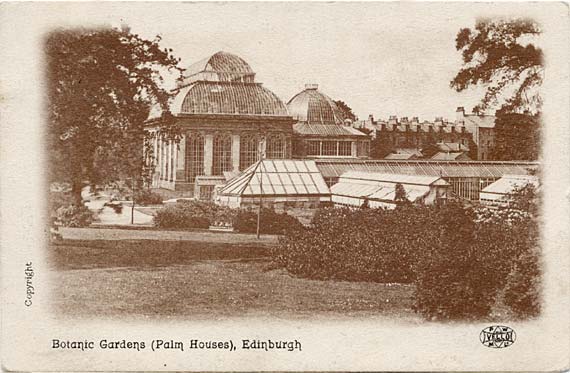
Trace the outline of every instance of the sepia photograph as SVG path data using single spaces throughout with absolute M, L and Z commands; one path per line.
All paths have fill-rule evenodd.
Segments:
M 569 146 L 568 4 L 495 3 L 283 2 L 68 3 L 4 3 L 0 8 L 4 74 L 0 75 L 2 122 L 2 202 L 3 308 L 2 363 L 5 370 L 188 370 L 192 371 L 509 370 L 560 371 L 569 368 L 568 194 Z M 16 24 L 27 21 L 32 25 L 25 35 L 18 33 Z

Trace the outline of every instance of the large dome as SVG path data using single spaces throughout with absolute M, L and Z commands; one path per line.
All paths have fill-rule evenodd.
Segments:
M 310 124 L 324 124 L 328 125 L 343 124 L 344 118 L 342 112 L 330 97 L 318 91 L 318 85 L 306 85 L 305 90 L 297 94 L 288 102 L 287 107 L 290 115 L 299 122 L 304 122 Z
M 191 84 L 181 89 L 174 99 L 170 107 L 172 114 L 222 114 L 288 116 L 287 110 L 284 104 L 275 94 L 258 83 L 224 82 L 216 82 L 200 81 Z
M 170 104 L 170 110 L 173 115 L 188 114 L 215 114 L 288 116 L 287 108 L 283 102 L 272 92 L 255 81 L 255 74 L 247 62 L 240 57 L 226 52 L 219 52 L 194 64 L 184 71 L 184 79 L 179 86 L 176 94 Z

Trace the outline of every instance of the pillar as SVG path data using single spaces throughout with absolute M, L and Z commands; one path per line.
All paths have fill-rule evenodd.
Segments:
M 351 144 L 352 148 L 351 151 L 351 155 L 352 157 L 356 157 L 358 156 L 357 151 L 357 141 L 352 141 Z
M 235 172 L 239 172 L 240 158 L 240 135 L 238 134 L 232 134 L 232 161 L 233 171 Z
M 169 180 L 172 181 L 174 180 L 175 168 L 176 168 L 175 157 L 175 145 L 173 141 L 174 140 L 169 140 L 169 163 L 170 167 L 169 172 Z
M 213 175 L 212 174 L 213 158 L 213 134 L 206 134 L 204 138 L 205 142 L 204 143 L 204 175 L 209 176 Z
M 159 151 L 160 157 L 160 180 L 164 180 L 165 176 L 165 170 L 164 151 L 164 141 L 162 138 L 159 143 L 160 149 L 160 153 Z
M 177 159 L 176 176 L 175 178 L 179 180 L 185 180 L 185 150 L 186 136 L 183 136 L 177 146 L 177 150 L 176 151 L 177 155 L 176 157 Z

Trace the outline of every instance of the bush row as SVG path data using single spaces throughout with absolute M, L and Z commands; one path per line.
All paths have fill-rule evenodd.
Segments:
M 157 227 L 166 228 L 203 229 L 207 228 L 212 225 L 226 225 L 231 226 L 236 230 L 243 233 L 255 233 L 257 229 L 257 215 L 258 213 L 256 209 L 233 209 L 215 204 L 210 202 L 190 201 L 180 201 L 156 212 L 154 219 L 154 223 Z M 302 225 L 297 219 L 285 213 L 280 214 L 271 209 L 263 208 L 261 212 L 260 227 L 260 233 L 267 234 L 283 234 L 285 230 L 294 227 L 298 227 Z
M 280 241 L 280 245 L 274 252 L 275 261 L 296 276 L 314 279 L 333 279 L 353 281 L 415 283 L 414 304 L 415 311 L 430 319 L 458 319 L 481 318 L 490 315 L 498 299 L 502 300 L 514 316 L 524 318 L 538 315 L 540 274 L 537 221 L 528 214 L 518 214 L 515 220 L 493 220 L 490 215 L 503 219 L 514 214 L 507 211 L 491 213 L 470 209 L 454 202 L 441 206 L 403 206 L 394 210 L 374 209 L 353 210 L 341 209 L 328 209 L 319 211 L 311 227 L 291 230 Z M 483 222 L 479 219 L 481 215 L 488 216 Z

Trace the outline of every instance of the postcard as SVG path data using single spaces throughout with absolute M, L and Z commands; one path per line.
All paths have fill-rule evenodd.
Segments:
M 570 21 L 567 3 L 505 2 L 8 2 L 0 4 L 0 60 L 2 304 L 1 361 L 4 371 L 567 371 L 570 367 L 570 301 L 569 218 L 570 188 Z

